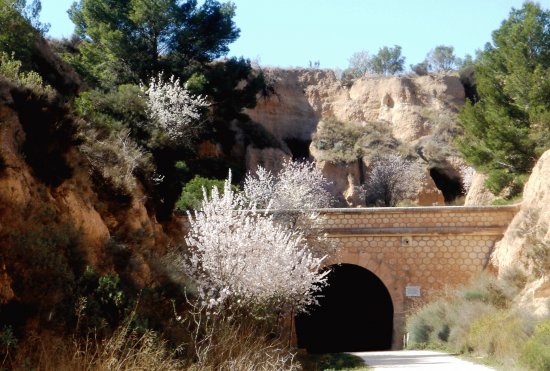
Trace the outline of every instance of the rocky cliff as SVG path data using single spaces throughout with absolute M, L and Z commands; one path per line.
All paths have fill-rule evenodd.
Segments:
M 92 179 L 89 165 L 77 148 L 78 142 L 75 135 L 76 119 L 62 101 L 57 98 L 41 96 L 30 90 L 0 78 L 0 304 L 11 301 L 32 303 L 36 300 L 25 291 L 23 281 L 40 279 L 47 283 L 55 282 L 56 273 L 78 276 L 87 265 L 99 272 L 118 272 L 138 287 L 148 284 L 152 279 L 150 267 L 155 251 L 161 254 L 168 244 L 168 238 L 152 212 L 145 207 L 146 196 L 139 186 L 130 199 L 118 199 L 101 190 Z M 41 287 L 35 282 L 33 287 Z
M 492 262 L 498 269 L 500 277 L 513 271 L 518 269 L 528 276 L 528 284 L 519 299 L 520 305 L 529 308 L 531 312 L 541 316 L 550 316 L 550 165 L 550 151 L 546 151 L 538 161 L 524 189 L 523 198 L 520 210 L 511 223 L 502 240 L 496 244 L 492 257 Z
M 307 149 L 320 121 L 332 118 L 346 122 L 360 123 L 380 122 L 387 126 L 394 138 L 419 152 L 423 152 L 424 148 L 441 146 L 438 142 L 432 140 L 444 124 L 437 118 L 444 117 L 453 120 L 459 107 L 464 103 L 465 97 L 464 89 L 458 77 L 453 75 L 437 75 L 419 76 L 413 75 L 391 76 L 366 76 L 347 85 L 338 79 L 332 71 L 308 69 L 285 70 L 274 69 L 265 71 L 273 93 L 259 101 L 255 108 L 245 111 L 253 120 L 260 124 L 280 140 L 286 143 L 295 156 L 299 153 L 308 153 Z M 359 171 L 368 171 L 368 162 L 360 165 L 319 162 L 325 175 L 334 182 L 334 193 L 347 200 L 350 205 L 358 203 L 353 191 L 359 184 Z M 429 172 L 434 168 L 445 176 L 454 178 L 459 181 L 458 169 L 452 161 L 447 161 L 451 154 L 438 158 L 437 166 L 424 157 L 426 172 L 424 187 L 419 193 L 418 202 L 423 205 L 444 204 L 444 194 L 437 187 Z M 318 151 L 311 147 L 309 153 L 313 158 L 317 158 Z

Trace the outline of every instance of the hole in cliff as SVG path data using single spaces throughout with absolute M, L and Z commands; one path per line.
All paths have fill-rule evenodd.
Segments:
M 386 94 L 383 99 L 383 105 L 387 106 L 389 108 L 393 108 L 394 106 L 394 101 L 389 94 Z
M 322 290 L 319 305 L 308 308 L 309 313 L 299 314 L 296 318 L 295 323 L 298 343 L 298 347 L 307 349 L 308 353 L 327 353 L 349 351 L 384 350 L 391 348 L 393 327 L 393 304 L 389 293 L 382 281 L 373 273 L 359 266 L 349 264 L 333 265 L 328 278 L 329 285 Z
M 430 171 L 430 175 L 437 187 L 443 194 L 446 203 L 450 203 L 459 197 L 464 195 L 464 194 L 461 182 L 459 178 L 450 176 L 443 171 L 433 167 Z
M 310 154 L 309 149 L 311 142 L 311 140 L 305 140 L 294 138 L 285 138 L 284 141 L 290 150 L 292 154 L 293 160 L 306 160 L 310 158 Z

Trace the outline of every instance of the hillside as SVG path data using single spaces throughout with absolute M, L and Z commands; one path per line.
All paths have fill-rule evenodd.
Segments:
M 272 93 L 258 101 L 256 107 L 245 111 L 249 116 L 286 145 L 295 158 L 311 156 L 334 185 L 333 194 L 345 204 L 361 206 L 357 189 L 368 176 L 374 156 L 384 152 L 397 152 L 414 159 L 421 164 L 424 173 L 422 189 L 417 190 L 416 202 L 421 205 L 443 204 L 463 195 L 460 167 L 465 166 L 452 142 L 459 133 L 456 114 L 465 101 L 464 87 L 456 74 L 446 74 L 387 76 L 368 76 L 349 82 L 338 80 L 333 71 L 309 69 L 295 70 L 269 69 L 265 73 Z M 340 127 L 324 147 L 315 140 L 316 135 L 322 137 L 323 122 L 335 119 Z M 333 155 L 342 144 L 350 156 L 343 158 Z M 345 134 L 346 127 L 358 126 L 356 134 Z M 363 143 L 349 143 L 349 135 L 356 135 Z M 262 161 L 267 164 L 281 162 L 271 159 L 263 158 L 254 162 Z M 278 152 L 271 154 L 281 158 L 285 157 L 285 153 Z M 354 151 L 354 145 L 363 147 Z M 336 137 L 340 131 L 343 139 Z M 388 149 L 386 143 L 393 141 Z

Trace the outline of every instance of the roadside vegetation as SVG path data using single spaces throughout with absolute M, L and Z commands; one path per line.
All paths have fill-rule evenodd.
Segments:
M 6 222 L 0 230 L 0 283 L 9 289 L 0 292 L 0 369 L 177 370 L 297 370 L 311 362 L 320 370 L 362 367 L 357 358 L 341 355 L 302 360 L 293 347 L 288 318 L 316 303 L 329 271 L 319 270 L 336 246 L 316 231 L 322 220 L 313 209 L 333 206 L 329 183 L 314 163 L 286 161 L 278 173 L 261 167 L 247 171 L 242 147 L 285 149 L 285 145 L 242 112 L 255 106 L 257 97 L 269 91 L 262 71 L 243 58 L 225 58 L 229 45 L 239 37 L 233 3 L 216 1 L 138 0 L 134 1 L 80 0 L 69 11 L 77 31 L 69 40 L 44 40 L 46 26 L 39 22 L 40 1 L 0 0 L 0 103 L 16 111 L 25 135 L 18 139 L 21 161 L 27 163 L 38 185 L 29 192 L 32 201 L 14 217 L 0 207 Z M 445 71 L 473 62 L 479 96 L 460 113 L 461 127 L 448 117 L 427 117 L 436 127 L 433 138 L 405 149 L 380 122 L 360 124 L 325 120 L 312 140 L 324 160 L 370 167 L 362 190 L 369 205 L 393 206 L 410 197 L 421 181 L 420 161 L 435 166 L 450 154 L 454 135 L 462 133 L 461 150 L 476 167 L 488 173 L 490 189 L 513 198 L 542 148 L 548 148 L 549 97 L 548 79 L 550 15 L 529 1 L 496 31 L 494 43 L 472 61 L 460 63 L 449 46 L 437 46 L 414 73 Z M 419 310 L 409 323 L 410 346 L 447 348 L 462 352 L 475 352 L 538 369 L 548 367 L 549 321 L 535 322 L 511 306 L 524 278 L 516 274 L 503 282 L 485 277 L 472 286 Z M 108 222 L 108 240 L 94 251 L 82 241 L 83 229 L 53 200 L 63 183 L 77 174 L 91 179 L 92 208 Z M 400 46 L 382 47 L 373 57 L 364 52 L 354 56 L 347 76 L 358 79 L 366 73 L 392 75 L 405 70 Z M 527 236 L 535 241 L 527 255 L 530 269 L 544 276 L 548 270 L 548 247 L 537 235 Z M 155 222 L 130 233 L 123 226 L 136 202 L 144 203 L 143 218 Z M 511 48 L 511 39 L 531 40 L 518 31 L 524 23 L 535 36 L 533 47 Z M 13 166 L 0 147 L 0 178 Z M 174 210 L 189 215 L 185 233 L 173 218 Z M 72 185 L 76 193 L 85 191 L 81 178 Z M 505 127 L 498 126 L 495 116 L 507 119 Z M 171 237 L 154 229 L 177 230 Z M 527 88 L 517 81 L 531 81 Z M 490 74 L 498 66 L 499 75 Z
M 407 319 L 408 349 L 430 349 L 441 350 L 473 357 L 483 357 L 488 363 L 503 369 L 514 369 L 521 367 L 530 370 L 544 370 L 550 368 L 550 333 L 548 332 L 549 320 L 538 318 L 514 305 L 517 294 L 525 287 L 527 276 L 519 272 L 511 272 L 502 279 L 498 279 L 486 273 L 475 278 L 467 285 L 443 297 L 420 308 Z

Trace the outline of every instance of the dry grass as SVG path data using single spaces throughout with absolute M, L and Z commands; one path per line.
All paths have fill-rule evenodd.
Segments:
M 295 354 L 291 352 L 288 340 L 273 332 L 271 327 L 267 321 L 254 318 L 248 315 L 234 313 L 230 315 L 224 312 L 209 315 L 205 314 L 204 308 L 195 307 L 182 322 L 187 324 L 191 338 L 187 350 L 192 352 L 191 357 L 194 361 L 189 370 L 225 370 L 229 371 L 250 370 L 296 370 L 300 369 L 299 363 L 294 360 Z
M 78 371 L 82 370 L 93 371 L 116 370 L 124 371 L 145 370 L 182 370 L 186 365 L 175 357 L 175 352 L 170 350 L 165 341 L 161 340 L 153 331 L 147 331 L 140 333 L 132 330 L 128 324 L 118 329 L 110 338 L 103 340 L 90 336 L 83 340 L 45 336 L 37 337 L 32 337 L 19 347 L 13 368 L 17 370 L 31 369 L 42 371 Z

